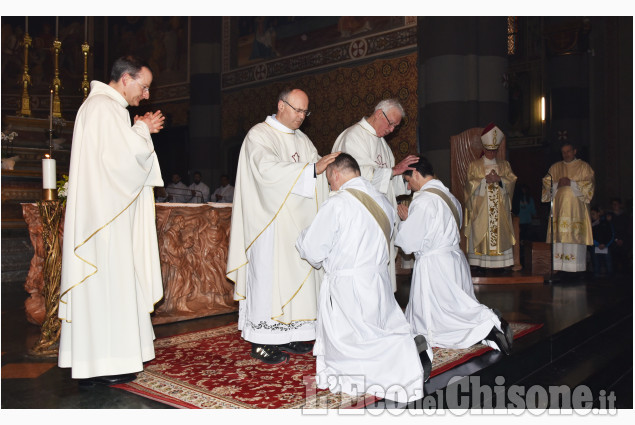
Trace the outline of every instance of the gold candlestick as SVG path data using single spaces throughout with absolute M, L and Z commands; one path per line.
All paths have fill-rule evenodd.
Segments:
M 61 81 L 59 77 L 59 54 L 61 50 L 62 42 L 56 39 L 53 43 L 54 53 L 54 75 L 53 84 L 54 97 L 53 104 L 53 116 L 56 117 L 61 118 L 61 103 L 59 94 L 61 86 Z
M 83 93 L 83 100 L 86 100 L 89 92 L 90 85 L 88 79 L 88 56 L 90 47 L 87 41 L 82 44 L 82 51 L 84 58 L 84 69 L 83 80 L 81 84 L 81 88 Z
M 29 48 L 32 44 L 32 40 L 27 31 L 25 34 L 23 43 L 24 45 L 24 68 L 22 78 L 22 86 L 23 88 L 21 100 L 21 107 L 19 115 L 28 117 L 31 116 L 30 95 L 29 97 L 28 87 L 31 85 L 31 78 L 29 74 L 28 57 L 28 52 Z

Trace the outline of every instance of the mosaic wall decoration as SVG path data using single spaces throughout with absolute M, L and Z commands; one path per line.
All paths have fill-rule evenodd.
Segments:
M 337 66 L 350 66 L 356 61 L 372 59 L 399 52 L 404 53 L 416 49 L 416 17 L 375 17 L 223 17 L 223 43 L 222 88 L 224 90 L 292 76 L 321 68 Z
M 290 81 L 278 82 L 222 93 L 222 140 L 242 140 L 252 126 L 264 120 L 266 116 L 275 113 L 278 93 L 286 86 L 302 88 L 309 95 L 311 116 L 307 118 L 301 128 L 311 139 L 321 155 L 329 153 L 338 135 L 345 129 L 372 113 L 376 104 L 383 99 L 396 98 L 402 103 L 407 115 L 398 128 L 387 139 L 398 161 L 408 154 L 417 152 L 417 89 L 418 73 L 416 52 L 401 57 L 377 60 L 370 63 L 352 67 L 343 67 L 316 74 L 302 76 Z

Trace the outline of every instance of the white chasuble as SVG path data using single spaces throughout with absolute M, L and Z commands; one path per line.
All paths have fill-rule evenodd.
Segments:
M 369 195 L 383 210 L 391 224 L 396 220 L 396 215 L 389 201 L 361 176 L 348 181 L 322 205 L 312 224 L 300 234 L 296 246 L 301 255 L 317 268 L 323 268 L 325 272 L 319 295 L 316 343 L 313 353 L 316 357 L 316 378 L 318 388 L 355 395 L 370 392 L 380 397 L 402 402 L 423 397 L 423 371 L 410 327 L 394 297 L 389 276 L 388 241 L 378 222 L 365 206 L 345 189 L 356 189 Z
M 227 267 L 227 277 L 235 283 L 234 299 L 239 300 L 239 328 L 247 341 L 264 344 L 280 344 L 314 339 L 318 285 L 322 273 L 313 269 L 309 263 L 301 259 L 294 245 L 300 231 L 311 223 L 321 202 L 329 194 L 325 175 L 314 176 L 314 163 L 320 159 L 317 151 L 307 136 L 299 130 L 291 131 L 272 117 L 268 117 L 265 122 L 256 125 L 248 133 L 241 148 L 236 179 Z
M 412 279 L 409 301 L 405 313 L 414 333 L 422 334 L 433 347 L 450 348 L 454 349 L 467 348 L 478 342 L 482 342 L 497 349 L 496 344 L 483 340 L 494 326 L 500 330 L 500 321 L 492 310 L 478 302 L 475 296 L 469 266 L 465 256 L 459 247 L 460 235 L 455 219 L 449 207 L 440 196 L 424 191 L 429 188 L 441 189 L 452 201 L 460 212 L 460 203 L 439 180 L 434 179 L 428 182 L 416 193 L 408 211 L 408 218 L 400 224 L 395 243 L 407 253 L 414 253 L 416 259 Z
M 374 129 L 364 117 L 358 123 L 350 127 L 339 135 L 333 147 L 332 152 L 342 151 L 354 157 L 360 166 L 361 176 L 370 181 L 377 190 L 385 195 L 395 209 L 397 208 L 397 201 L 395 197 L 409 193 L 401 176 L 392 177 L 392 169 L 395 165 L 395 158 L 389 146 L 383 137 L 378 137 Z M 396 292 L 396 283 L 395 262 L 396 252 L 394 244 L 394 232 L 390 249 L 390 266 L 391 286 Z
M 163 293 L 155 220 L 153 186 L 164 186 L 148 126 L 140 121 L 132 125 L 125 100 L 114 88 L 93 80 L 90 94 L 78 111 L 74 126 L 64 231 L 59 316 L 62 322 L 58 363 L 60 367 L 72 367 L 72 378 L 78 378 L 129 373 L 142 370 L 144 362 L 154 358 L 153 333 L 150 315 Z

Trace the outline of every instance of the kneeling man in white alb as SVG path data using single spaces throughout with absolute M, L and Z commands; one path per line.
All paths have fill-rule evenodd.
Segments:
M 359 166 L 352 156 L 342 153 L 325 170 L 332 191 L 330 197 L 320 208 L 312 224 L 301 232 L 295 245 L 301 256 L 317 268 L 323 267 L 325 272 L 319 295 L 315 347 L 317 388 L 329 388 L 333 393 L 342 392 L 353 395 L 367 393 L 401 403 L 413 401 L 423 396 L 424 374 L 428 378 L 431 367 L 429 357 L 432 353 L 421 336 L 415 338 L 406 319 L 393 294 L 389 270 L 389 250 L 392 230 L 396 219 L 394 209 L 386 197 L 375 189 L 369 181 L 360 176 Z
M 513 334 L 507 322 L 496 312 L 479 302 L 475 297 L 469 265 L 459 246 L 460 239 L 461 207 L 459 202 L 440 181 L 434 177 L 433 166 L 422 156 L 419 161 L 411 166 L 416 169 L 406 171 L 403 175 L 411 190 L 416 191 L 409 207 L 402 204 L 398 205 L 398 214 L 402 220 L 394 243 L 407 254 L 414 253 L 415 257 L 409 300 L 405 313 L 414 333 L 423 335 L 432 347 L 458 349 L 467 348 L 479 342 L 509 354 L 512 346 Z

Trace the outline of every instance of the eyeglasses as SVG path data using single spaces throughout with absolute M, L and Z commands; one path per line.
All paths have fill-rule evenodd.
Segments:
M 396 128 L 399 124 L 398 124 L 391 122 L 383 110 L 381 110 L 381 111 L 388 123 L 390 127 Z
M 289 104 L 286 100 L 283 100 L 284 104 L 285 103 L 293 109 L 296 113 L 303 114 L 307 117 L 311 115 L 311 111 L 307 110 L 298 109 Z
M 143 93 L 145 93 L 149 94 L 150 89 L 149 88 L 149 87 L 142 84 L 138 81 L 136 79 L 132 79 L 132 81 L 133 81 L 140 85 L 142 89 Z

